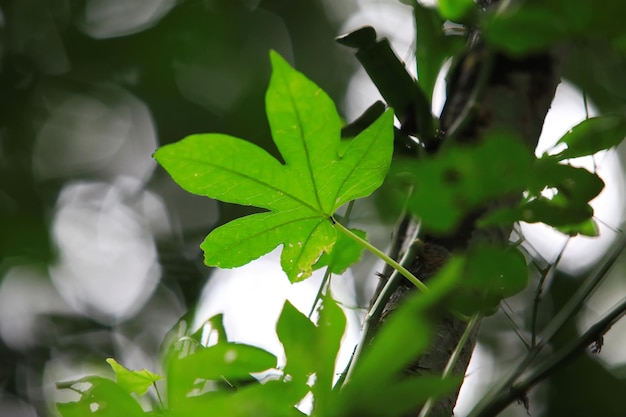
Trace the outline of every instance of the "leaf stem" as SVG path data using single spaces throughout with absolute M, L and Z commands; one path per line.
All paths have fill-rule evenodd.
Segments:
M 553 263 L 550 263 L 548 267 L 540 270 L 540 277 L 535 292 L 531 321 L 531 347 L 535 346 L 537 342 L 537 326 L 539 307 L 541 302 L 544 285 L 547 277 L 552 274 L 553 275 L 561 259 L 570 240 L 571 239 L 567 239 Z
M 156 383 L 154 380 L 152 384 L 154 388 L 159 402 L 160 408 L 162 411 L 165 407 L 165 406 L 163 401 Z
M 427 286 L 403 266 L 391 258 L 386 254 L 374 246 L 366 240 L 353 233 L 353 232 L 331 217 L 334 224 L 339 230 L 381 259 L 385 262 L 390 265 L 407 279 L 422 292 L 428 292 L 429 290 Z

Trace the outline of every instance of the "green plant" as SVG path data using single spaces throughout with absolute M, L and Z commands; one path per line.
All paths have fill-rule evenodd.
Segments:
M 534 157 L 533 149 L 560 75 L 554 68 L 556 43 L 582 33 L 604 36 L 622 46 L 623 34 L 598 30 L 605 20 L 598 19 L 582 24 L 572 17 L 554 32 L 548 31 L 551 12 L 567 7 L 566 2 L 531 3 L 517 9 L 503 5 L 497 13 L 480 13 L 470 1 L 440 1 L 436 11 L 412 2 L 420 35 L 417 46 L 418 68 L 429 68 L 420 83 L 410 78 L 386 43 L 369 27 L 342 38 L 341 42 L 358 50 L 357 55 L 401 123 L 394 132 L 392 112 L 375 107 L 346 131 L 357 131 L 352 137 L 341 138 L 341 122 L 332 100 L 315 84 L 289 66 L 277 53 L 271 53 L 273 71 L 266 97 L 266 111 L 275 144 L 284 163 L 250 142 L 220 134 L 194 135 L 158 150 L 154 157 L 186 191 L 228 202 L 253 206 L 266 210 L 230 222 L 210 232 L 202 245 L 207 265 L 228 268 L 241 266 L 283 244 L 281 266 L 292 283 L 308 278 L 315 267 L 326 267 L 329 273 L 340 273 L 359 259 L 361 250 L 369 250 L 389 264 L 366 320 L 363 338 L 348 368 L 336 379 L 335 361 L 345 327 L 345 317 L 328 290 L 322 292 L 318 318 L 315 323 L 286 302 L 275 328 L 286 354 L 286 364 L 278 370 L 275 356 L 256 347 L 229 342 L 219 316 L 209 322 L 219 336 L 217 344 L 204 347 L 195 333 L 164 344 L 164 394 L 145 412 L 132 395 L 142 395 L 162 377 L 146 371 L 129 371 L 112 361 L 117 382 L 96 376 L 59 385 L 79 392 L 80 401 L 58 405 L 62 416 L 166 415 L 295 416 L 304 414 L 295 407 L 309 391 L 313 396 L 313 416 L 450 414 L 451 406 L 436 401 L 456 397 L 475 337 L 475 327 L 481 318 L 496 311 L 502 301 L 527 287 L 528 268 L 519 248 L 506 242 L 515 221 L 542 222 L 571 235 L 596 235 L 590 201 L 600 193 L 605 183 L 594 173 L 566 164 L 567 160 L 617 146 L 626 134 L 626 116 L 613 112 L 585 120 L 561 138 L 557 145 L 566 149 Z M 528 355 L 509 379 L 473 411 L 473 416 L 494 415 L 510 402 L 525 398 L 525 391 L 569 355 L 585 347 L 585 343 L 535 362 L 541 350 L 573 315 L 606 272 L 606 266 L 597 271 L 547 327 L 542 340 L 530 345 Z M 354 200 L 367 197 L 380 188 L 398 208 L 398 232 L 389 255 L 371 245 L 363 232 L 347 228 L 348 214 L 340 218 L 335 211 Z M 456 54 L 457 61 L 449 76 L 448 106 L 438 121 L 429 113 L 434 77 L 445 58 Z M 459 42 L 446 38 L 440 26 L 446 18 L 484 29 L 486 41 L 472 39 L 461 53 Z M 415 365 L 442 341 L 435 338 L 446 320 L 453 324 L 445 338 L 445 357 L 425 373 Z M 622 302 L 583 340 L 598 338 L 626 311 Z M 530 19 L 546 29 L 539 38 L 521 42 L 519 30 Z M 421 227 L 404 243 L 410 225 L 418 218 Z M 614 251 L 604 265 L 611 265 L 619 251 Z M 381 70 L 381 61 L 394 70 Z M 610 7 L 624 9 L 615 1 Z

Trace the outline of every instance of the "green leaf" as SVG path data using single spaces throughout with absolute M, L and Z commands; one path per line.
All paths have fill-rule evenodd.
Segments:
M 136 393 L 140 395 L 144 395 L 152 384 L 161 379 L 162 379 L 162 376 L 153 373 L 145 369 L 141 370 L 132 371 L 119 364 L 115 359 L 109 358 L 105 360 L 112 368 L 115 373 L 117 382 L 123 389 L 130 393 Z
M 486 22 L 484 32 L 488 41 L 493 44 L 515 54 L 523 54 L 544 49 L 565 39 L 602 38 L 609 40 L 618 39 L 624 33 L 621 18 L 626 12 L 626 4 L 621 0 L 608 0 L 602 3 L 602 8 L 598 8 L 595 2 L 562 0 L 552 0 L 549 1 L 525 2 L 516 7 L 509 7 L 498 13 L 493 14 Z
M 352 140 L 343 154 L 339 154 L 340 138 L 340 120 L 333 102 L 319 87 L 295 70 L 276 53 L 271 52 L 273 72 L 266 96 L 267 114 L 274 141 L 285 163 L 280 162 L 252 143 L 222 134 L 192 135 L 175 144 L 167 145 L 156 151 L 155 158 L 167 170 L 177 183 L 190 192 L 232 203 L 256 206 L 270 211 L 237 219 L 218 228 L 209 234 L 202 245 L 207 265 L 229 268 L 244 265 L 283 244 L 281 265 L 291 281 L 300 281 L 311 275 L 313 265 L 322 252 L 330 252 L 336 240 L 336 232 L 330 220 L 336 209 L 348 201 L 367 196 L 381 185 L 390 164 L 393 145 L 393 114 L 388 110 L 369 127 Z
M 297 309 L 288 301 L 286 301 L 276 324 L 276 332 L 285 352 L 286 358 L 286 362 L 284 372 L 296 380 L 304 380 L 315 371 L 315 361 L 316 355 L 313 355 L 311 350 L 316 344 L 317 330 L 315 324 L 309 320 L 307 316 L 302 313 Z
M 429 101 L 432 101 L 432 95 L 438 75 L 445 60 L 461 50 L 465 41 L 459 36 L 446 36 L 443 31 L 444 20 L 438 15 L 437 10 L 423 6 L 418 1 L 413 2 L 415 25 L 416 23 L 416 59 L 417 71 L 419 82 Z
M 593 212 L 588 203 L 600 193 L 604 187 L 604 183 L 601 178 L 585 169 L 559 163 L 558 159 L 551 156 L 545 156 L 537 160 L 528 187 L 529 195 L 527 200 L 523 202 L 517 207 L 508 207 L 490 213 L 479 220 L 478 225 L 480 227 L 508 224 L 518 221 L 524 221 L 529 223 L 542 222 L 554 227 L 566 234 L 583 234 L 593 236 L 597 231 L 591 219 Z M 542 193 L 546 188 L 556 192 L 551 198 L 544 197 Z
M 458 22 L 462 22 L 475 10 L 476 6 L 473 0 L 438 0 L 437 4 L 439 12 L 444 19 L 453 21 Z
M 123 388 L 118 384 L 108 379 L 96 376 L 91 376 L 69 384 L 64 384 L 68 387 L 79 384 L 89 384 L 88 388 L 81 392 L 81 396 L 80 400 L 76 402 L 62 403 L 57 404 L 57 409 L 63 417 L 85 417 L 89 416 L 98 417 L 117 417 L 121 416 L 130 417 L 139 417 L 145 415 L 142 409 L 135 399 Z M 74 389 L 80 389 L 76 387 Z
M 604 183 L 598 175 L 590 172 L 584 168 L 577 168 L 569 165 L 559 164 L 554 158 L 542 158 L 537 160 L 531 187 L 530 192 L 539 197 L 541 191 L 545 188 L 556 188 L 560 197 L 565 199 L 571 203 L 587 203 L 600 194 L 604 187 Z
M 525 5 L 512 11 L 494 14 L 491 19 L 486 22 L 484 31 L 486 39 L 493 45 L 503 48 L 513 54 L 522 54 L 542 50 L 564 39 L 569 32 L 563 21 L 563 14 L 553 12 L 547 7 L 535 7 Z
M 339 234 L 335 245 L 330 253 L 324 253 L 314 265 L 312 269 L 316 270 L 328 265 L 332 274 L 342 274 L 352 265 L 356 263 L 360 260 L 364 248 L 352 239 L 344 234 Z M 357 229 L 349 229 L 354 233 L 363 239 L 366 239 L 366 234 L 364 231 Z
M 318 322 L 318 336 L 316 342 L 314 355 L 316 356 L 316 379 L 312 389 L 315 400 L 315 408 L 321 415 L 332 410 L 331 400 L 332 388 L 335 372 L 335 365 L 341 342 L 346 326 L 346 318 L 343 312 L 339 306 L 328 294 L 323 297 Z
M 551 199 L 540 197 L 524 203 L 518 207 L 497 211 L 485 217 L 478 222 L 479 227 L 483 227 L 511 223 L 517 221 L 523 221 L 529 223 L 536 223 L 540 222 L 554 227 L 558 229 L 563 228 L 573 227 L 589 220 L 593 215 L 593 208 L 586 203 L 582 202 L 567 203 L 555 196 Z
M 308 387 L 304 381 L 281 381 L 273 380 L 265 383 L 247 386 L 234 391 L 226 392 L 210 392 L 202 394 L 188 396 L 169 411 L 168 417 L 223 416 L 234 417 L 304 417 L 305 415 L 296 409 L 295 405 L 301 400 L 308 391 Z
M 515 295 L 527 287 L 528 279 L 528 273 L 525 258 L 517 249 L 494 246 L 478 246 L 471 249 L 467 257 L 465 275 L 456 293 L 452 298 L 450 302 L 451 309 L 469 315 L 479 312 L 485 315 L 494 313 L 502 299 Z
M 588 155 L 592 155 L 602 150 L 605 150 L 620 144 L 626 136 L 626 117 L 623 115 L 605 115 L 587 119 L 577 125 L 573 128 L 560 139 L 555 146 L 565 144 L 567 148 L 552 157 L 559 160 L 575 158 Z
M 450 231 L 460 222 L 464 215 L 485 202 L 499 197 L 522 192 L 527 184 L 533 168 L 532 162 L 533 158 L 530 152 L 521 141 L 503 134 L 487 136 L 483 142 L 475 146 L 467 146 L 447 148 L 434 157 L 402 164 L 396 164 L 392 172 L 395 182 L 413 185 L 414 191 L 409 200 L 409 209 L 420 218 L 424 227 L 440 232 Z
M 315 373 L 316 377 L 312 389 L 315 400 L 316 412 L 321 413 L 328 408 L 335 372 L 335 364 L 346 325 L 346 319 L 342 310 L 330 296 L 323 296 L 317 327 L 307 317 L 287 301 L 284 306 L 277 324 L 277 334 L 284 348 L 286 357 L 285 373 L 289 374 L 294 381 L 306 381 L 309 376 Z
M 425 403 L 429 398 L 438 398 L 451 392 L 459 387 L 462 381 L 461 377 L 453 377 L 443 378 L 439 376 L 425 375 L 382 385 L 374 383 L 371 387 L 366 387 L 364 391 L 358 391 L 348 385 L 338 397 L 334 406 L 334 416 L 375 416 L 396 417 L 405 416 L 409 413 Z
M 585 236 L 594 237 L 599 236 L 599 231 L 598 227 L 596 223 L 593 219 L 588 219 L 580 223 L 556 227 L 560 232 L 570 236 L 575 236 L 579 234 Z
M 167 367 L 167 385 L 169 402 L 173 408 L 196 390 L 202 390 L 202 385 L 207 381 L 226 381 L 231 386 L 237 386 L 240 381 L 248 382 L 254 380 L 249 374 L 265 371 L 276 367 L 277 361 L 274 355 L 260 348 L 242 344 L 228 342 L 219 344 L 206 348 L 202 348 L 187 356 L 170 358 Z
M 539 198 L 529 202 L 522 207 L 521 216 L 521 220 L 530 223 L 542 222 L 557 228 L 559 227 L 568 226 L 586 221 L 593 216 L 593 211 L 592 207 L 585 203 L 570 205 L 565 205 L 557 199 L 551 199 Z

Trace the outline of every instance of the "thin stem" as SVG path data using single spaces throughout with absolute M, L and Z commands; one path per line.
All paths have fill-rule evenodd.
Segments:
M 317 292 L 314 300 L 311 307 L 308 317 L 310 319 L 315 311 L 316 307 L 320 300 L 323 293 L 329 282 L 332 273 L 329 264 L 326 268 L 324 275 Z
M 154 388 L 160 405 L 160 409 L 162 410 L 165 408 L 164 405 L 163 401 L 156 383 L 156 381 L 155 380 L 152 384 Z
M 518 399 L 526 393 L 530 388 L 550 375 L 557 369 L 563 366 L 577 354 L 583 352 L 590 344 L 599 339 L 610 329 L 610 327 L 626 314 L 626 297 L 617 304 L 601 319 L 593 325 L 573 343 L 550 355 L 522 376 L 506 390 L 500 390 L 499 394 L 490 400 L 488 404 L 479 412 L 470 414 L 472 416 L 495 416 L 510 404 Z
M 335 226 L 342 232 L 349 237 L 354 240 L 368 250 L 388 264 L 390 265 L 407 279 L 422 292 L 428 292 L 429 290 L 427 286 L 404 267 L 364 239 L 363 239 L 344 226 L 333 218 L 331 218 Z
M 531 347 L 534 347 L 536 344 L 538 312 L 544 285 L 547 277 L 551 274 L 553 274 L 555 269 L 559 263 L 570 240 L 571 239 L 567 239 L 561 249 L 554 262 L 550 263 L 548 267 L 540 271 L 540 278 L 536 290 L 533 305 L 531 324 Z
M 519 326 L 511 315 L 512 309 L 509 305 L 506 300 L 502 300 L 501 304 L 500 309 L 504 315 L 510 323 L 515 333 L 525 346 L 527 350 L 531 350 L 531 345 L 526 339 L 521 330 Z
M 480 314 L 474 314 L 470 319 L 467 325 L 445 367 L 442 374 L 442 379 L 447 378 L 451 373 L 454 367 L 458 361 L 463 349 L 480 318 Z M 418 417 L 427 417 L 435 404 L 435 400 L 432 397 L 427 400 Z
M 522 389 L 526 390 L 532 385 L 549 376 L 556 368 L 561 366 L 576 353 L 585 349 L 594 342 L 599 339 L 610 330 L 610 328 L 626 314 L 626 296 L 604 315 L 600 320 L 595 323 L 573 343 L 568 345 L 547 357 L 540 363 L 533 367 L 533 369 L 519 379 L 519 381 L 514 385 L 513 389 Z

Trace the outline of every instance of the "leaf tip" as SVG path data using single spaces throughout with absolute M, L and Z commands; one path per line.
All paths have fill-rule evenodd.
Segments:
M 284 65 L 290 66 L 286 59 L 275 50 L 271 48 L 270 53 L 270 59 L 271 65 L 273 70 L 281 66 L 286 66 Z

